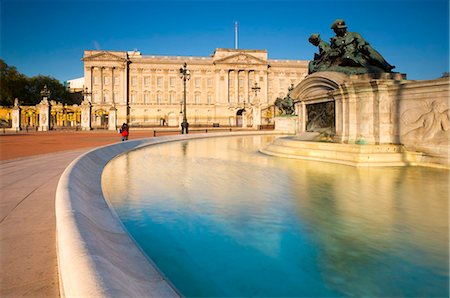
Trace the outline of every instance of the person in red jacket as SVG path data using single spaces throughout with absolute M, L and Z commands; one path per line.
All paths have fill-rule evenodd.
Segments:
M 129 132 L 129 128 L 127 124 L 125 123 L 124 122 L 120 130 L 121 137 L 121 141 L 123 141 L 128 140 Z

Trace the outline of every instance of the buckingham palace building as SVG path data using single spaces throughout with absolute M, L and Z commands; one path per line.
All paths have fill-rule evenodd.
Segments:
M 308 60 L 292 60 L 270 59 L 266 50 L 225 49 L 218 48 L 208 57 L 142 55 L 139 51 L 120 51 L 88 50 L 84 52 L 84 100 L 81 107 L 90 111 L 81 123 L 84 128 L 107 127 L 112 130 L 126 122 L 133 127 L 148 127 L 158 125 L 178 127 L 183 119 L 184 97 L 186 95 L 186 116 L 191 126 L 235 126 L 256 127 L 273 123 L 274 112 L 273 103 L 277 97 L 286 97 L 289 87 L 298 84 L 308 73 Z M 184 94 L 184 81 L 180 74 L 180 69 L 186 64 L 190 76 L 186 83 L 186 94 Z

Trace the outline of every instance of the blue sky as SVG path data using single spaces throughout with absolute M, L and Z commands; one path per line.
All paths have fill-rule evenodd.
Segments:
M 340 1 L 322 0 L 272 1 L 268 0 L 188 1 L 101 0 L 97 1 L 80 0 L 76 1 L 0 0 L 1 15 L 0 56 L 8 65 L 12 65 L 27 76 L 48 75 L 63 81 L 83 76 L 83 64 L 81 60 L 84 50 L 96 49 L 107 50 L 138 50 L 145 55 L 209 56 L 217 48 L 234 48 L 234 22 L 239 21 L 239 49 L 266 49 L 271 59 L 290 59 L 311 60 L 317 49 L 307 41 L 311 33 L 319 32 L 326 41 L 334 35 L 329 25 L 337 18 L 344 18 L 349 30 L 358 32 L 395 67 L 394 71 L 408 74 L 408 79 L 417 80 L 435 79 L 449 70 L 449 0 L 378 0 Z

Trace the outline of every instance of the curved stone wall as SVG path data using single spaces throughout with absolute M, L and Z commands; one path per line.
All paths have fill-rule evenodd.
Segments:
M 61 296 L 66 297 L 176 297 L 180 296 L 175 289 L 162 275 L 134 242 L 126 231 L 115 212 L 111 209 L 103 196 L 101 188 L 101 174 L 106 164 L 116 156 L 139 147 L 167 142 L 199 138 L 263 134 L 273 134 L 273 132 L 243 132 L 241 133 L 220 133 L 181 135 L 127 141 L 95 149 L 86 153 L 75 160 L 66 168 L 59 181 L 56 194 L 56 209 L 57 247 Z

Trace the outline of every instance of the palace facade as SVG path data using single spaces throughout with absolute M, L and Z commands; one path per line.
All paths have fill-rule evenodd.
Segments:
M 190 73 L 190 79 L 186 83 L 186 115 L 190 126 L 212 125 L 229 126 L 253 126 L 264 125 L 273 123 L 274 111 L 272 107 L 276 98 L 286 96 L 289 87 L 298 84 L 308 73 L 308 60 L 288 60 L 268 59 L 267 50 L 222 49 L 218 47 L 210 57 L 162 56 L 146 56 L 137 51 L 85 51 L 82 59 L 84 63 L 85 104 L 89 103 L 91 107 L 91 127 L 107 127 L 114 129 L 127 121 L 131 126 L 140 127 L 159 125 L 179 126 L 181 122 L 184 93 L 184 84 L 180 76 L 180 70 L 186 62 Z

